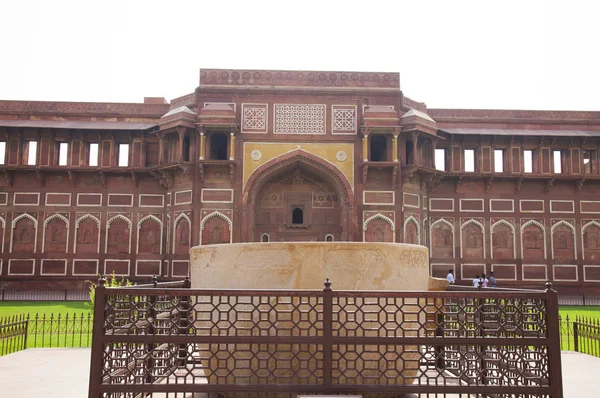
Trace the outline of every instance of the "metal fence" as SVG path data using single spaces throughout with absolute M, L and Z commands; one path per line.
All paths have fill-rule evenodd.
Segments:
M 600 294 L 581 293 L 583 294 L 559 294 L 559 305 L 564 306 L 600 306 Z
M 562 350 L 571 350 L 595 356 L 600 358 L 600 318 L 595 319 L 590 317 L 576 316 L 575 319 L 567 317 L 560 318 L 561 346 Z
M 91 313 L 74 314 L 48 314 L 36 315 L 24 314 L 0 318 L 0 356 L 5 355 L 28 348 L 82 347 L 91 347 L 91 342 L 93 321 Z
M 325 289 L 312 291 L 282 290 L 217 290 L 181 288 L 183 284 L 157 284 L 133 287 L 107 288 L 101 282 L 96 291 L 89 397 L 184 397 L 191 393 L 217 393 L 228 396 L 294 396 L 301 393 L 360 393 L 366 396 L 392 397 L 406 393 L 450 395 L 455 394 L 480 394 L 485 396 L 562 398 L 559 330 L 549 326 L 558 324 L 557 293 L 549 287 L 546 291 L 445 291 L 441 292 L 333 291 L 326 281 Z
M 44 290 L 40 289 L 36 290 L 16 288 L 2 288 L 0 291 L 0 301 L 86 301 L 90 300 L 89 289 L 52 289 Z

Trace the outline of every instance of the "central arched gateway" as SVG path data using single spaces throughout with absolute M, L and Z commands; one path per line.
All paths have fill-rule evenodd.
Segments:
M 347 241 L 351 235 L 350 228 L 352 192 L 346 178 L 338 169 L 319 158 L 302 150 L 298 150 L 274 159 L 264 164 L 251 175 L 246 186 L 243 205 L 244 217 L 244 240 L 250 242 L 264 242 L 333 241 Z

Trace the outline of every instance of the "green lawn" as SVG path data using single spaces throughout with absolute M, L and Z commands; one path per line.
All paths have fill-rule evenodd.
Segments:
M 56 315 L 61 314 L 61 317 L 68 313 L 71 317 L 73 313 L 79 315 L 82 313 L 90 313 L 92 309 L 89 302 L 61 301 L 24 302 L 22 301 L 0 301 L 0 318 L 16 315 L 29 313 L 32 318 L 36 314 L 50 316 L 50 314 Z
M 577 316 L 582 317 L 589 317 L 597 319 L 600 319 L 600 306 L 559 306 L 559 313 L 563 319 L 567 316 L 569 317 L 569 320 L 574 320 Z

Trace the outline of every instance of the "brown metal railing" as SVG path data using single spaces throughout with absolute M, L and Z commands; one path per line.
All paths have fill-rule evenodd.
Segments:
M 544 291 L 447 291 L 441 292 L 333 291 L 327 281 L 323 291 L 271 290 L 203 290 L 160 286 L 115 288 L 97 287 L 96 296 L 89 397 L 108 397 L 187 396 L 192 393 L 217 393 L 229 396 L 293 396 L 298 393 L 360 393 L 366 396 L 395 396 L 399 394 L 477 394 L 501 397 L 545 397 L 562 398 L 557 296 L 550 286 Z

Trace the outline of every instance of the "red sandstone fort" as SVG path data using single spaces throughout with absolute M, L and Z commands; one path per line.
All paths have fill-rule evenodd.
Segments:
M 0 101 L 0 283 L 36 286 L 69 286 L 111 271 L 134 280 L 147 280 L 153 273 L 164 279 L 188 276 L 190 246 L 242 242 L 319 241 L 402 242 L 429 246 L 431 275 L 443 277 L 453 268 L 459 284 L 477 274 L 494 272 L 499 285 L 539 286 L 549 278 L 558 289 L 600 288 L 600 112 L 428 109 L 426 105 L 404 96 L 397 73 L 230 70 L 201 69 L 199 86 L 191 93 L 168 102 L 161 98 L 146 98 L 143 103 L 104 103 Z

